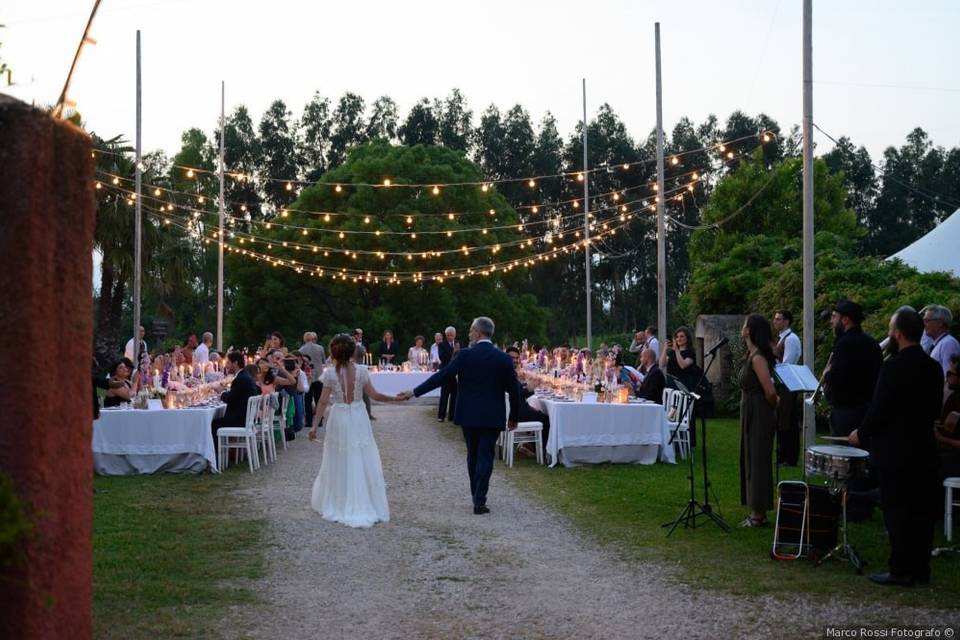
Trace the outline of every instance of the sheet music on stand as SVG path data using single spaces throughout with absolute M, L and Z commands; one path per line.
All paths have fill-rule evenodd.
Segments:
M 777 364 L 775 368 L 774 372 L 778 380 L 791 392 L 814 392 L 820 383 L 810 370 L 805 365 Z

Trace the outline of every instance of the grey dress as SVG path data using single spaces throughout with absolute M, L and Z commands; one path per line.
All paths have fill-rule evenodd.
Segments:
M 756 512 L 766 512 L 773 509 L 773 469 L 772 458 L 774 438 L 776 427 L 776 410 L 766 401 L 761 384 L 752 366 L 752 358 L 764 356 L 756 352 L 751 354 L 741 373 L 740 380 L 742 390 L 740 408 L 741 432 L 740 465 L 741 503 Z

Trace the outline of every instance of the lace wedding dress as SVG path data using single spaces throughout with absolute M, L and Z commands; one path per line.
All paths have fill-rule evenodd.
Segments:
M 337 522 L 353 527 L 370 527 L 378 521 L 387 522 L 390 518 L 380 457 L 366 409 L 362 399 L 362 390 L 369 381 L 369 374 L 365 366 L 356 366 L 353 388 L 346 393 L 347 368 L 342 369 L 338 375 L 336 367 L 327 367 L 321 377 L 324 387 L 331 389 L 329 413 L 325 421 L 325 433 L 321 468 L 313 486 L 311 505 L 324 519 Z

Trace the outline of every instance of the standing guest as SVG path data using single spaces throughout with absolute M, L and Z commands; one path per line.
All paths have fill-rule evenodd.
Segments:
M 960 354 L 955 354 L 951 359 L 951 363 L 946 376 L 947 389 L 950 393 L 943 405 L 939 423 L 933 432 L 941 453 L 941 480 L 950 477 L 960 477 Z
M 544 426 L 541 434 L 543 447 L 546 448 L 546 444 L 548 440 L 550 426 L 549 417 L 546 413 L 536 409 L 529 405 L 527 399 L 535 394 L 522 382 L 518 379 L 518 393 L 521 400 L 518 415 L 518 422 L 539 422 Z M 511 358 L 515 370 L 519 372 L 521 369 L 521 357 L 519 349 L 515 346 L 510 346 L 505 349 L 505 353 Z M 527 453 L 534 453 L 528 450 Z
M 132 337 L 127 343 L 124 352 L 124 357 L 133 363 L 134 357 L 134 340 Z M 139 353 L 147 352 L 148 351 L 146 342 L 144 340 L 145 334 L 145 330 L 143 326 L 139 326 L 138 331 L 138 337 L 140 342 Z
M 666 385 L 665 375 L 657 363 L 655 354 L 652 349 L 648 348 L 641 352 L 641 364 L 645 373 L 642 383 L 637 387 L 636 396 L 649 401 L 658 403 L 662 402 L 663 395 L 663 391 Z
M 292 359 L 294 370 L 291 372 L 296 380 L 296 384 L 292 388 L 292 394 L 295 408 L 294 417 L 294 430 L 298 432 L 307 424 L 305 421 L 305 396 L 309 389 L 309 383 L 307 375 L 303 368 L 304 362 L 302 355 L 297 351 L 293 351 L 288 354 L 285 364 L 289 371 L 289 363 Z
M 434 335 L 434 343 L 430 349 L 430 360 L 433 370 L 439 370 L 441 363 L 439 352 L 439 348 L 443 341 L 443 335 L 439 332 Z
M 681 326 L 675 331 L 673 340 L 667 340 L 666 347 L 660 354 L 660 367 L 665 370 L 668 376 L 675 378 L 692 392 L 698 381 L 699 372 L 695 362 L 696 356 L 693 346 L 693 338 L 689 328 Z
M 916 582 L 927 583 L 930 579 L 930 557 L 933 541 L 934 523 L 939 501 L 938 482 L 938 455 L 934 433 L 934 424 L 940 414 L 943 394 L 943 374 L 939 364 L 923 352 L 920 343 L 924 328 L 923 318 L 912 307 L 901 307 L 891 318 L 888 332 L 895 355 L 882 364 L 872 402 L 861 426 L 850 433 L 850 445 L 868 447 L 872 463 L 879 471 L 881 502 L 890 545 L 889 573 L 869 576 L 875 584 L 908 586 Z
M 940 364 L 945 375 L 949 369 L 952 355 L 960 354 L 960 342 L 948 332 L 952 321 L 952 315 L 949 309 L 940 305 L 931 305 L 926 308 L 923 318 L 925 328 L 924 332 L 931 340 L 930 356 Z
M 636 359 L 637 368 L 639 369 L 641 364 L 641 356 L 642 352 L 646 347 L 646 343 L 647 339 L 645 331 L 641 330 L 636 332 L 632 341 L 628 348 L 628 352 L 637 354 Z
M 396 364 L 397 349 L 392 331 L 388 330 L 384 332 L 382 341 L 379 348 L 379 361 L 388 365 Z
M 831 361 L 824 374 L 825 395 L 831 407 L 830 419 L 832 436 L 842 437 L 859 427 L 867 412 L 883 359 L 881 350 L 876 340 L 862 330 L 861 325 L 864 318 L 862 308 L 854 302 L 843 300 L 834 307 L 831 317 L 835 338 Z
M 227 405 L 223 416 L 213 420 L 211 427 L 214 442 L 216 442 L 217 430 L 223 427 L 245 427 L 247 402 L 250 398 L 260 394 L 260 389 L 255 380 L 244 368 L 245 363 L 243 355 L 237 351 L 232 351 L 228 354 L 225 367 L 226 373 L 235 375 L 230 388 L 221 395 L 221 399 Z M 215 450 L 220 448 L 215 446 Z
M 198 345 L 198 341 L 195 335 L 191 334 L 188 339 L 182 351 L 183 353 L 185 364 L 192 366 L 194 364 L 193 355 Z
M 203 333 L 201 342 L 194 351 L 193 358 L 194 363 L 198 364 L 205 370 L 207 365 L 210 361 L 210 349 L 213 343 L 213 334 L 209 332 Z
M 438 410 L 438 421 L 443 423 L 448 415 L 453 419 L 455 415 L 457 388 L 457 381 L 456 376 L 447 376 L 441 386 L 441 395 Z M 441 369 L 447 367 L 456 356 L 460 349 L 460 343 L 456 341 L 456 329 L 449 325 L 445 330 L 445 339 L 438 347 Z M 449 415 L 447 410 L 449 404 Z
M 115 407 L 131 401 L 139 391 L 138 377 L 133 375 L 134 369 L 133 363 L 128 358 L 123 358 L 112 367 L 108 388 L 104 401 L 104 407 Z
M 659 358 L 660 349 L 657 337 L 657 328 L 651 324 L 645 329 L 646 347 L 652 350 L 656 359 Z
M 285 355 L 287 352 L 287 348 L 285 344 L 285 340 L 280 332 L 275 331 L 270 334 L 269 342 L 273 350 L 277 350 L 281 351 Z
M 796 467 L 799 458 L 800 442 L 800 419 L 801 415 L 800 394 L 791 392 L 784 385 L 780 384 L 776 388 L 780 399 L 778 408 L 777 437 L 777 463 Z M 774 314 L 773 325 L 779 335 L 776 345 L 772 351 L 780 363 L 795 365 L 799 363 L 801 355 L 801 340 L 792 329 L 793 315 L 788 309 L 781 309 Z
M 355 344 L 354 359 L 355 364 L 363 365 L 366 359 L 367 354 L 367 350 L 358 337 L 354 337 Z M 362 393 L 362 399 L 366 408 L 369 420 L 374 421 L 377 419 L 372 415 L 371 400 L 365 390 Z M 360 338 L 362 338 L 362 330 L 357 329 L 360 333 Z
M 303 334 L 303 343 L 299 349 L 300 353 L 309 357 L 312 367 L 309 377 L 309 389 L 305 399 L 306 424 L 312 425 L 315 405 L 319 400 L 324 386 L 320 380 L 324 367 L 324 363 L 326 358 L 323 346 L 317 342 L 318 338 L 316 332 L 308 331 Z
M 429 358 L 427 351 L 424 348 L 424 337 L 419 335 L 415 337 L 415 342 L 414 346 L 408 349 L 407 360 L 411 363 L 411 367 L 415 369 L 426 369 Z
M 768 511 L 773 508 L 773 479 L 772 458 L 774 434 L 777 423 L 776 409 L 778 398 L 772 379 L 775 359 L 772 348 L 772 336 L 770 326 L 765 317 L 759 314 L 750 314 L 740 331 L 747 348 L 746 364 L 742 369 L 740 378 L 741 390 L 740 416 L 741 430 L 740 467 L 741 503 L 750 509 L 750 515 L 740 525 L 744 527 L 758 527 L 766 524 Z

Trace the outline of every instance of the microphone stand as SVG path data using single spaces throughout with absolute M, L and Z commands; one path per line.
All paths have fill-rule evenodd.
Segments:
M 675 520 L 665 523 L 661 527 L 671 527 L 667 534 L 668 538 L 682 521 L 685 528 L 691 527 L 696 529 L 696 517 L 700 515 L 706 516 L 725 532 L 729 533 L 732 529 L 719 514 L 715 512 L 709 501 L 709 491 L 711 486 L 708 475 L 706 436 L 707 432 L 705 418 L 701 411 L 700 418 L 701 428 L 702 462 L 704 490 L 704 503 L 700 504 L 696 499 L 695 494 L 694 465 L 693 460 L 694 454 L 692 448 L 688 457 L 689 468 L 688 477 L 690 488 L 690 497 L 687 503 Z M 672 434 L 669 443 L 672 444 L 687 412 L 689 412 L 694 400 L 699 400 L 700 396 L 689 391 L 678 382 L 679 387 L 678 391 L 689 399 L 684 412 L 679 418 L 677 425 Z M 710 359 L 703 371 L 696 388 L 700 388 L 716 358 L 717 349 L 722 345 L 718 345 L 707 353 Z M 696 420 L 694 419 L 692 428 L 696 429 Z

